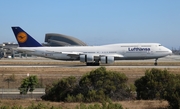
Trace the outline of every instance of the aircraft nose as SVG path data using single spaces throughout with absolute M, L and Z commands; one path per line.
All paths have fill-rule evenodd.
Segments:
M 170 54 L 171 56 L 172 52 L 169 48 L 168 50 L 169 56 Z

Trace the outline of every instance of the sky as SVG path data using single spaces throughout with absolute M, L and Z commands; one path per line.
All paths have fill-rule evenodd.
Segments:
M 84 42 L 89 45 L 100 45 L 116 43 L 160 43 L 165 46 L 169 48 L 180 48 L 180 0 L 0 0 L 0 43 L 7 42 L 17 42 L 11 29 L 12 26 L 19 26 L 41 43 L 43 43 L 45 38 L 45 33 L 58 33 L 70 36 L 76 37 Z

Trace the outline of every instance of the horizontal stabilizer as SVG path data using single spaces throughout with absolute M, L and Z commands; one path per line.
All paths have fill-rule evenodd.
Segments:
M 18 51 L 23 52 L 35 52 L 35 50 L 31 49 L 24 48 L 18 47 L 19 48 L 14 48 L 12 49 Z

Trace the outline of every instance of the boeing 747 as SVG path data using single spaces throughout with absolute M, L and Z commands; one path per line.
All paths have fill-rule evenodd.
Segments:
M 151 59 L 155 59 L 155 61 L 154 65 L 157 65 L 157 62 L 158 58 L 161 58 L 169 55 L 172 54 L 172 51 L 158 43 L 125 43 L 113 44 L 98 46 L 74 46 L 54 47 L 47 47 L 43 46 L 26 32 L 22 29 L 19 27 L 12 27 L 12 29 L 16 38 L 18 42 L 19 46 L 17 49 L 19 51 L 24 52 L 27 54 L 44 57 L 53 59 L 64 60 L 71 60 L 69 61 L 76 60 L 86 63 L 87 66 L 92 65 L 99 65 L 100 63 L 105 64 L 110 64 L 114 62 L 116 60 L 138 60 Z

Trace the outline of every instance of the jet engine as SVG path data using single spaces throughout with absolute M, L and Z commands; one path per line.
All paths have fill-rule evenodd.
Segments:
M 94 62 L 94 56 L 92 55 L 80 55 L 80 62 Z
M 109 64 L 114 63 L 114 57 L 110 56 L 102 56 L 104 57 L 100 57 L 100 60 L 102 64 Z

